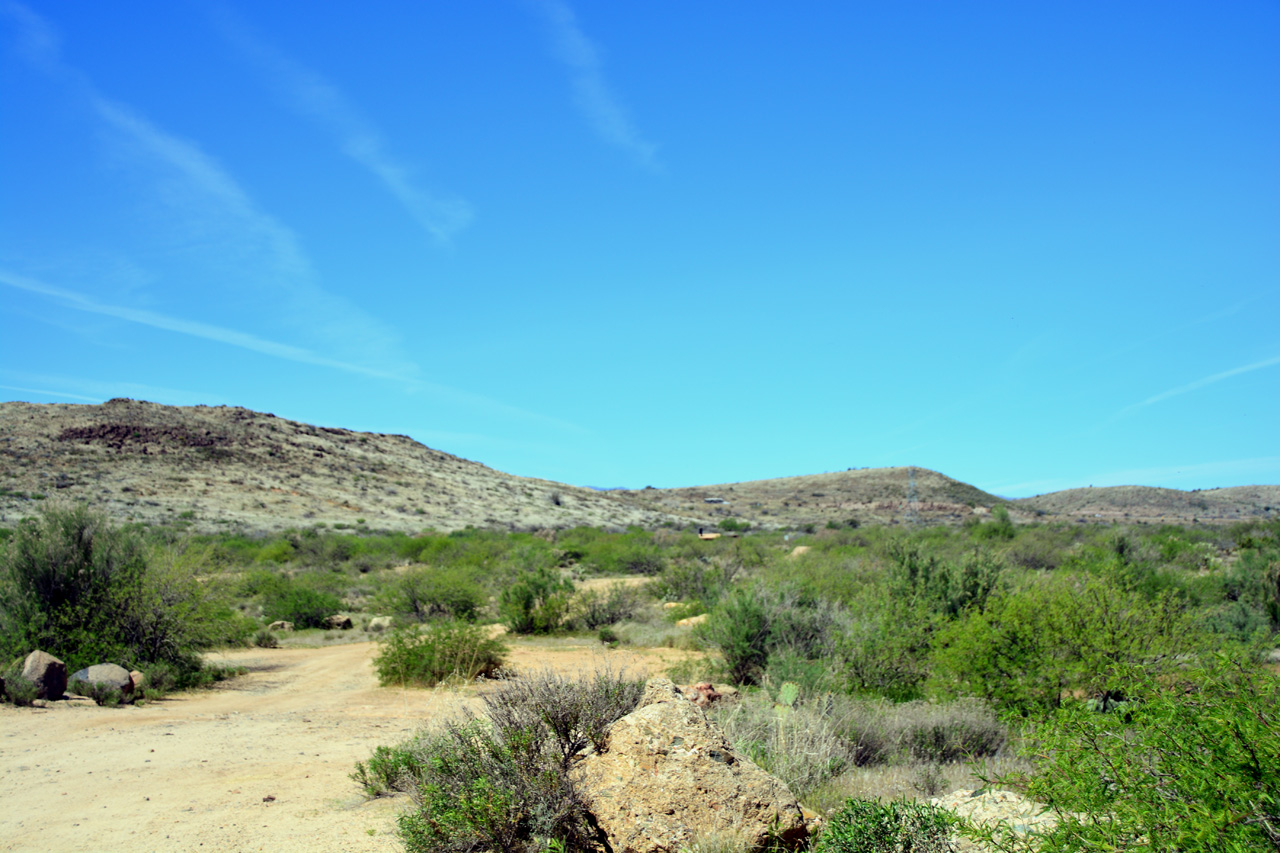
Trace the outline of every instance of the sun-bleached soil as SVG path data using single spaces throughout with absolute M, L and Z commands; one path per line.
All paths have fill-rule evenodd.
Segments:
M 249 667 L 249 673 L 210 690 L 177 695 L 139 707 L 101 708 L 82 698 L 49 703 L 45 709 L 0 706 L 0 849 L 19 851 L 267 851 L 283 853 L 294 851 L 401 851 L 394 834 L 395 814 L 409 803 L 405 798 L 367 800 L 349 776 L 356 761 L 366 759 L 377 746 L 398 743 L 428 722 L 460 712 L 493 685 L 427 690 L 378 687 L 372 670 L 373 642 L 309 649 L 244 650 L 213 656 L 217 661 Z M 644 676 L 663 670 L 683 654 L 673 650 L 603 652 L 594 642 L 561 640 L 547 645 L 514 645 L 508 660 L 517 673 L 549 667 L 564 672 L 588 671 L 604 663 Z

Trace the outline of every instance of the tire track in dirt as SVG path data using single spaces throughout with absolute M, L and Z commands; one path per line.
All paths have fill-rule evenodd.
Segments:
M 139 707 L 101 708 L 81 699 L 50 703 L 46 710 L 0 706 L 0 849 L 19 851 L 336 851 L 401 851 L 393 832 L 396 812 L 408 801 L 403 798 L 367 800 L 349 776 L 356 761 L 366 759 L 376 747 L 402 741 L 428 721 L 452 715 L 478 703 L 479 688 L 420 690 L 378 687 L 371 665 L 375 643 L 355 643 L 314 649 L 243 650 L 212 656 L 216 661 L 247 666 L 251 672 L 211 690 L 177 695 Z M 608 653 L 587 642 L 556 644 L 554 648 L 515 647 L 508 659 L 516 671 L 551 667 L 561 671 L 589 670 L 604 660 L 646 675 L 666 665 L 656 653 Z

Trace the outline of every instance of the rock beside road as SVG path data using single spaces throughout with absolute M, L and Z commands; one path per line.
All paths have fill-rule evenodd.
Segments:
M 774 833 L 786 843 L 799 844 L 808 832 L 800 805 L 784 784 L 735 751 L 722 732 L 669 679 L 655 678 L 648 683 L 645 695 L 637 709 L 611 725 L 603 752 L 586 756 L 570 773 L 614 853 L 670 853 L 686 847 L 701 834 L 733 829 L 752 847 L 760 846 Z
M 104 685 L 118 692 L 121 702 L 128 701 L 134 690 L 134 681 L 130 671 L 116 664 L 98 664 L 78 671 L 71 676 L 70 681 L 74 683 L 78 682 L 90 684 Z
M 39 649 L 30 653 L 24 661 L 21 676 L 32 682 L 37 688 L 37 698 L 53 700 L 60 699 L 64 696 L 68 681 L 67 669 L 64 662 L 50 654 Z

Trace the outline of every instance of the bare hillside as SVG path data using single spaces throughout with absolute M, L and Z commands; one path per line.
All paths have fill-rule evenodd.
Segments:
M 1252 486 L 1190 491 L 1139 486 L 1120 486 L 1116 487 L 1070 489 L 1011 502 L 1026 510 L 1091 520 L 1119 520 L 1182 523 L 1194 521 L 1232 521 L 1280 516 L 1280 486 Z
M 412 531 L 429 527 L 448 531 L 469 525 L 518 529 L 641 525 L 651 527 L 670 521 L 686 525 L 689 520 L 641 507 L 618 496 L 542 480 L 517 477 L 427 447 L 407 437 L 312 426 L 237 407 L 174 407 L 117 398 L 101 405 L 0 403 L 0 522 L 10 523 L 33 510 L 33 498 L 66 498 L 101 507 L 117 519 L 153 522 L 188 518 L 197 530 L 214 530 L 237 526 L 266 531 L 319 523 Z
M 468 526 L 531 530 L 544 528 L 713 525 L 730 518 L 769 528 L 828 524 L 956 523 L 1005 503 L 1019 521 L 1034 518 L 1190 522 L 1219 522 L 1280 515 L 1280 486 L 1257 486 L 1190 492 L 1136 486 L 1069 490 L 1011 502 L 925 468 L 878 468 L 685 488 L 600 491 L 511 475 L 425 446 L 407 437 L 314 426 L 238 407 L 176 407 L 117 398 L 101 405 L 0 403 L 0 524 L 11 525 L 43 500 L 63 498 L 99 506 L 118 520 L 148 522 L 187 520 L 194 529 L 269 531 L 316 524 L 410 531 L 459 529 Z
M 690 516 L 709 515 L 715 520 L 733 518 L 761 526 L 793 526 L 835 522 L 886 523 L 909 520 L 912 514 L 922 523 L 957 522 L 969 515 L 1005 501 L 975 487 L 925 468 L 894 467 L 858 470 L 685 488 L 622 491 L 615 493 L 632 499 L 653 510 Z M 914 501 L 911 483 L 914 471 Z

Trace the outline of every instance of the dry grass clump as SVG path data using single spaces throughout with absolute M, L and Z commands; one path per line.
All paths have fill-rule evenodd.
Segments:
M 808 802 L 816 798 L 835 804 L 851 794 L 850 789 L 886 788 L 902 793 L 933 796 L 973 773 L 964 764 L 997 755 L 1006 742 L 1007 732 L 986 704 L 969 698 L 947 703 L 912 702 L 896 704 L 883 700 L 866 700 L 829 694 L 800 701 L 790 705 L 776 704 L 762 691 L 747 694 L 736 704 L 713 707 L 710 715 L 738 749 L 766 770 L 782 779 L 799 798 Z

